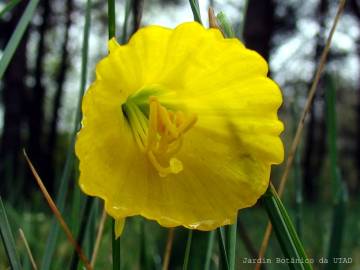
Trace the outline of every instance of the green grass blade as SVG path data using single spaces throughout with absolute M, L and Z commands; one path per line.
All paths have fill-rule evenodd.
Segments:
M 220 257 L 222 264 L 222 268 L 229 270 L 229 265 L 227 253 L 226 249 L 226 245 L 224 229 L 225 228 L 221 227 L 217 229 L 218 239 L 220 253 Z
M 84 93 L 86 84 L 87 76 L 88 49 L 89 43 L 90 24 L 91 18 L 91 8 L 92 2 L 91 0 L 87 0 L 85 21 L 83 37 L 82 62 L 81 67 L 81 76 L 79 96 L 77 107 L 76 115 L 74 124 L 74 128 L 71 137 L 71 141 L 68 149 L 67 154 L 66 160 L 63 172 L 60 182 L 59 192 L 58 193 L 56 202 L 58 207 L 61 212 L 65 209 L 65 201 L 69 185 L 69 181 L 73 167 L 75 158 L 74 153 L 74 147 L 77 133 L 80 125 L 81 113 L 81 109 L 82 97 Z M 52 224 L 50 232 L 48 237 L 44 256 L 43 257 L 41 268 L 42 270 L 46 270 L 50 269 L 54 254 L 59 231 L 59 226 L 57 221 L 54 217 Z
M 115 221 L 113 218 L 112 231 L 112 252 L 113 266 L 113 270 L 119 270 L 121 269 L 121 265 L 120 246 L 120 238 L 119 236 L 116 240 L 115 233 Z
M 301 270 L 311 270 L 312 266 L 307 262 L 309 261 L 306 255 L 302 244 L 299 239 L 285 208 L 282 203 L 273 186 L 271 184 L 265 194 L 261 198 L 261 202 L 265 208 L 268 214 L 285 257 L 290 260 L 296 260 L 304 263 L 289 263 L 288 265 L 290 269 Z
M 330 167 L 332 185 L 333 203 L 333 215 L 331 229 L 330 240 L 328 252 L 328 263 L 329 261 L 328 269 L 333 270 L 339 269 L 339 264 L 335 259 L 341 257 L 341 253 L 342 241 L 345 230 L 346 211 L 347 201 L 347 192 L 346 187 L 341 178 L 341 175 L 337 165 L 338 161 L 337 142 L 336 105 L 336 86 L 334 80 L 330 75 L 325 76 L 326 88 L 325 94 L 326 106 L 326 122 L 327 130 L 328 146 L 330 157 Z
M 250 0 L 245 0 L 244 3 L 243 14 L 243 18 L 240 25 L 239 30 L 240 28 L 239 33 L 239 38 L 242 42 L 244 39 L 244 29 L 246 18 L 247 12 L 249 1 Z
M 194 20 L 201 24 L 202 24 L 200 10 L 198 0 L 189 0 L 191 8 L 194 18 Z
M 125 12 L 123 26 L 121 38 L 121 43 L 124 44 L 126 43 L 127 39 L 127 30 L 129 17 L 130 15 L 131 7 L 130 2 L 131 4 L 131 0 L 125 0 Z
M 227 250 L 229 265 L 229 269 L 231 270 L 235 270 L 236 268 L 236 250 L 237 230 L 237 218 L 235 222 L 235 223 L 226 227 Z
M 210 231 L 208 234 L 208 242 L 206 255 L 205 262 L 204 270 L 210 270 L 212 256 L 213 254 L 213 250 L 215 235 L 215 231 Z
M 216 17 L 220 27 L 223 33 L 226 38 L 234 38 L 235 36 L 234 30 L 233 29 L 230 23 L 225 14 L 226 13 L 220 12 Z
M 192 230 L 188 230 L 188 236 L 186 246 L 185 253 L 184 257 L 183 270 L 187 270 L 188 268 L 190 255 L 191 247 L 193 232 Z
M 21 270 L 22 268 L 20 262 L 19 257 L 16 251 L 15 243 L 8 220 L 4 206 L 2 200 L 0 195 L 0 231 L 3 244 L 11 267 L 11 269 L 16 270 Z
M 6 5 L 0 12 L 0 18 L 6 13 L 12 10 L 20 1 L 21 0 L 13 0 L 8 3 Z
M 28 27 L 29 23 L 33 17 L 34 13 L 39 2 L 39 0 L 31 0 L 27 6 L 8 43 L 7 44 L 2 57 L 0 61 L 0 80 L 1 80 L 14 54 L 20 42 L 20 41 L 24 34 L 27 27 Z
M 302 233 L 303 203 L 303 188 L 301 170 L 301 145 L 298 146 L 298 151 L 296 151 L 294 159 L 294 166 L 293 175 L 294 179 L 295 207 L 295 227 L 300 240 L 301 240 Z M 294 121 L 292 122 L 296 123 L 298 118 L 298 113 L 296 109 L 296 104 L 298 104 L 298 97 L 299 96 L 295 95 L 293 103 L 291 107 L 291 116 Z M 297 126 L 295 123 L 292 128 L 294 138 L 295 137 Z
M 81 247 L 83 247 L 86 233 L 89 229 L 90 222 L 92 217 L 91 213 L 93 212 L 93 208 L 95 207 L 94 200 L 92 197 L 85 197 L 84 207 L 80 220 L 79 228 L 76 228 L 76 231 L 79 231 L 76 241 L 80 246 Z M 70 270 L 76 270 L 79 263 L 79 257 L 77 254 L 76 250 L 74 250 L 70 261 Z
M 331 174 L 333 199 L 335 200 L 340 198 L 336 193 L 341 189 L 340 184 L 341 184 L 337 176 L 337 150 L 336 139 L 337 135 L 336 120 L 336 88 L 335 83 L 331 77 L 327 75 L 324 79 L 326 80 L 326 89 L 325 93 L 326 107 L 326 116 L 327 136 L 328 146 L 330 157 L 330 170 Z
M 108 27 L 109 39 L 110 39 L 116 36 L 116 27 L 115 10 L 115 0 L 108 0 Z
M 327 269 L 331 270 L 335 270 L 339 269 L 340 264 L 338 260 L 341 256 L 342 241 L 345 230 L 346 210 L 347 203 L 348 199 L 346 187 L 343 183 L 338 194 L 339 197 L 333 207 L 333 214 L 330 239 L 328 254 L 328 259 L 329 265 L 328 263 Z
M 301 162 L 300 151 L 295 152 L 294 167 L 294 171 L 295 193 L 295 227 L 300 240 L 301 239 L 302 233 L 302 221 L 303 213 L 302 215 L 303 207 L 303 191 L 301 173 Z

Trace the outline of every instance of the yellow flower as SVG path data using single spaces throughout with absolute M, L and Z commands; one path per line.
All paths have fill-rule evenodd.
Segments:
M 140 29 L 126 45 L 121 46 L 114 39 L 109 42 L 109 55 L 99 62 L 96 69 L 96 79 L 85 95 L 82 108 L 83 112 L 82 128 L 77 138 L 76 153 L 80 160 L 80 186 L 86 194 L 103 198 L 107 212 L 116 219 L 138 215 L 154 220 L 167 227 L 182 225 L 191 229 L 208 230 L 233 222 L 238 209 L 252 206 L 265 191 L 268 185 L 271 165 L 283 161 L 283 146 L 279 136 L 284 127 L 277 117 L 277 110 L 282 101 L 280 90 L 274 82 L 266 77 L 268 70 L 267 63 L 256 52 L 246 49 L 238 39 L 225 39 L 217 29 L 206 29 L 196 22 L 181 24 L 173 30 L 157 26 L 150 26 Z

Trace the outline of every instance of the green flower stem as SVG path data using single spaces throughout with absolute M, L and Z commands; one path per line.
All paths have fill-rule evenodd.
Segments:
M 115 219 L 113 219 L 111 230 L 112 230 L 112 252 L 113 266 L 113 270 L 120 270 L 121 268 L 120 245 L 120 237 L 116 239 L 115 232 Z
M 108 27 L 109 39 L 110 39 L 116 36 L 116 27 L 115 10 L 115 0 L 108 0 Z
M 274 187 L 270 183 L 270 185 L 265 194 L 260 199 L 261 202 L 268 214 L 276 234 L 278 240 L 285 257 L 289 261 L 288 265 L 290 269 L 299 270 L 311 270 L 312 268 L 310 262 L 305 253 L 303 246 L 298 237 L 294 227 L 288 215 L 286 210 L 281 201 Z M 295 261 L 297 263 L 291 263 L 291 261 Z
M 225 228 L 221 227 L 217 229 L 218 237 L 218 241 L 220 253 L 221 262 L 222 264 L 222 268 L 228 270 L 230 269 L 229 266 L 228 258 L 226 249 L 226 245 L 224 229 Z
M 215 231 L 210 231 L 208 234 L 208 240 L 206 256 L 204 270 L 210 270 L 212 254 L 213 254 L 213 250 L 215 235 Z
M 128 21 L 131 9 L 131 0 L 125 0 L 125 13 L 124 17 L 122 33 L 121 38 L 121 43 L 124 44 L 126 43 L 127 39 L 127 33 Z
M 337 270 L 340 264 L 335 262 L 336 258 L 341 257 L 341 250 L 342 242 L 345 226 L 346 213 L 347 199 L 348 201 L 346 187 L 342 181 L 340 172 L 337 165 L 338 161 L 337 145 L 336 141 L 337 137 L 336 110 L 336 86 L 334 80 L 330 75 L 324 76 L 326 87 L 325 95 L 326 103 L 326 122 L 327 130 L 328 146 L 330 157 L 330 168 L 332 185 L 333 207 L 333 215 L 331 228 L 330 241 L 328 253 L 328 263 L 329 261 L 328 269 L 333 270 Z
M 188 236 L 186 246 L 185 253 L 184 257 L 183 270 L 187 270 L 188 268 L 189 261 L 191 248 L 193 232 L 192 230 L 188 230 Z
M 226 236 L 227 242 L 227 250 L 229 265 L 229 269 L 231 270 L 235 270 L 236 268 L 236 249 L 237 231 L 237 217 L 235 223 L 226 227 L 226 231 L 227 237 Z
M 30 1 L 25 10 L 19 22 L 16 27 L 15 31 L 13 32 L 9 41 L 6 46 L 2 57 L 0 61 L 0 80 L 1 80 L 14 54 L 26 30 L 29 23 L 33 17 L 35 11 L 38 5 L 39 1 L 40 0 L 33 0 L 31 1 Z
M 191 8 L 194 18 L 194 20 L 201 24 L 202 24 L 200 10 L 198 0 L 189 0 Z

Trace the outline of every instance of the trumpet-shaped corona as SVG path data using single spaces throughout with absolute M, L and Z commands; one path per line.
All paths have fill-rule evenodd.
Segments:
M 140 215 L 159 222 L 163 226 L 169 227 L 181 225 L 191 229 L 208 230 L 233 222 L 239 209 L 252 206 L 265 191 L 268 185 L 271 165 L 283 162 L 283 146 L 279 136 L 283 129 L 282 123 L 278 120 L 277 111 L 282 101 L 281 93 L 277 85 L 267 77 L 267 64 L 256 52 L 246 49 L 241 42 L 235 39 L 225 39 L 217 29 L 206 29 L 196 22 L 181 24 L 173 30 L 157 26 L 150 26 L 140 29 L 126 45 L 119 45 L 114 38 L 109 41 L 109 55 L 99 62 L 96 69 L 96 78 L 84 96 L 82 126 L 76 142 L 76 153 L 80 161 L 80 186 L 86 194 L 103 198 L 108 213 L 119 221 L 128 216 Z

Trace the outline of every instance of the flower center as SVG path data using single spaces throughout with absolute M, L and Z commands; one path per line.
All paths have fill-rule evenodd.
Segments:
M 146 106 L 137 103 L 135 98 L 129 97 L 123 106 L 123 110 L 132 130 L 135 139 L 141 151 L 146 154 L 150 162 L 157 171 L 161 177 L 165 177 L 170 174 L 177 174 L 183 170 L 183 165 L 181 161 L 173 156 L 180 150 L 183 140 L 184 134 L 196 123 L 197 119 L 196 115 L 187 116 L 181 110 L 173 111 L 168 109 L 160 103 L 155 96 L 149 96 Z

